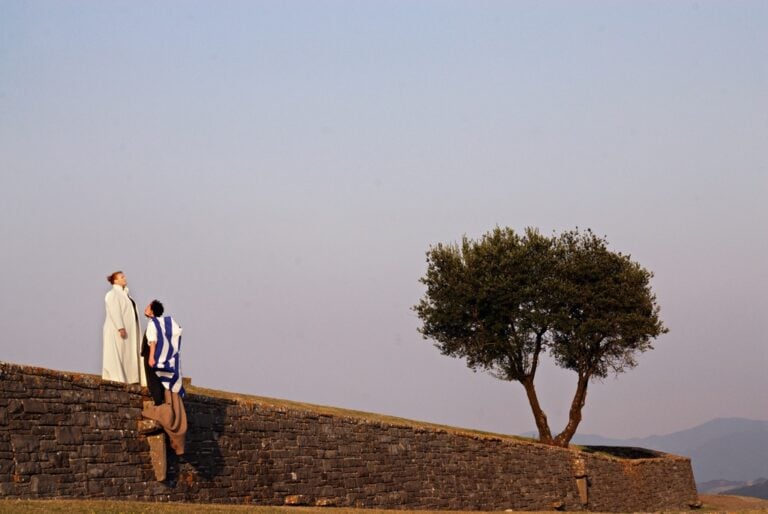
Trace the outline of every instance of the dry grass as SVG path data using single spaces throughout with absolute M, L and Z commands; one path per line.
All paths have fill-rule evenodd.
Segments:
M 700 499 L 704 505 L 702 510 L 722 512 L 768 512 L 768 500 L 751 497 L 720 495 L 700 495 Z
M 476 437 L 511 440 L 538 443 L 535 439 L 518 436 L 501 434 L 430 423 L 392 416 L 348 409 L 298 402 L 216 390 L 191 385 L 185 387 L 188 393 L 204 396 L 229 400 L 239 403 L 254 405 L 272 409 L 279 409 L 307 412 L 321 415 L 362 420 L 369 422 L 423 429 L 437 430 Z
M 314 507 L 281 507 L 187 503 L 176 502 L 172 503 L 156 502 L 90 500 L 0 500 L 0 513 L 17 514 L 49 514 L 69 513 L 84 514 L 131 514 L 135 513 L 162 514 L 200 513 L 205 514 L 237 514 L 241 513 L 264 514 L 450 514 L 469 514 L 470 511 L 423 511 L 411 510 L 403 511 L 376 509 L 365 509 Z M 699 511 L 685 511 L 689 513 L 704 512 L 754 513 L 768 513 L 768 500 L 761 500 L 756 498 L 718 495 L 701 495 L 704 507 Z M 474 514 L 483 514 L 479 511 L 471 511 Z
M 74 513 L 83 514 L 132 514 L 136 513 L 157 514 L 178 514 L 191 512 L 206 514 L 237 514 L 241 513 L 262 514 L 397 514 L 405 512 L 409 514 L 462 514 L 458 511 L 402 511 L 375 509 L 334 508 L 324 507 L 284 507 L 208 504 L 118 501 L 96 500 L 0 500 L 0 513 L 17 514 L 25 513 L 44 514 Z M 479 510 L 472 514 L 482 514 Z

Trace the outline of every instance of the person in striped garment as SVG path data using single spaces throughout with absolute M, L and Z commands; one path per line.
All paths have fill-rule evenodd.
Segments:
M 171 446 L 177 455 L 183 455 L 187 425 L 187 419 L 182 399 L 185 394 L 182 382 L 180 357 L 182 329 L 171 316 L 164 316 L 164 307 L 158 300 L 154 300 L 145 308 L 145 314 L 149 320 L 145 337 L 145 347 L 143 352 L 147 374 L 148 387 L 155 404 L 144 409 L 141 414 L 146 418 L 156 420 L 168 434 Z

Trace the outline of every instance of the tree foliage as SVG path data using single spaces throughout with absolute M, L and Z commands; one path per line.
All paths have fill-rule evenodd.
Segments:
M 427 287 L 424 296 L 414 308 L 423 324 L 420 330 L 425 339 L 432 339 L 443 355 L 465 359 L 470 369 L 486 371 L 503 380 L 520 382 L 525 388 L 542 442 L 567 446 L 580 422 L 589 380 L 606 377 L 610 372 L 620 373 L 635 366 L 637 354 L 652 348 L 651 341 L 666 331 L 659 317 L 659 309 L 650 287 L 652 274 L 627 256 L 609 250 L 605 239 L 579 229 L 548 237 L 529 227 L 521 235 L 508 228 L 497 228 L 475 241 L 464 237 L 460 244 L 438 244 L 427 251 L 427 271 L 421 282 Z M 548 352 L 559 366 L 576 372 L 578 378 L 567 427 L 553 438 L 545 414 L 538 401 L 534 381 L 540 358 Z

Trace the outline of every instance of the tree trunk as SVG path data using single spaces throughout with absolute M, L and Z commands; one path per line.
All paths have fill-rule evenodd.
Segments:
M 554 444 L 546 415 L 541 408 L 533 382 L 533 376 L 528 376 L 521 380 L 521 382 L 525 389 L 528 397 L 529 403 L 531 407 L 539 434 L 539 438 L 540 442 L 548 444 Z
M 569 420 L 567 425 L 563 431 L 555 437 L 554 444 L 563 447 L 568 447 L 569 442 L 575 434 L 579 424 L 582 419 L 582 410 L 585 404 L 589 379 L 588 375 L 579 373 L 577 388 L 573 398 L 569 413 Z

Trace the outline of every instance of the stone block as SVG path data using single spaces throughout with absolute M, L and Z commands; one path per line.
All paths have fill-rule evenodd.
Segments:
M 57 481 L 52 477 L 44 475 L 40 476 L 33 476 L 30 480 L 30 492 L 37 495 L 54 494 L 57 490 Z
M 25 387 L 29 389 L 40 388 L 44 387 L 45 381 L 43 377 L 35 375 L 24 375 L 22 379 Z
M 48 407 L 46 403 L 38 400 L 30 399 L 22 399 L 22 405 L 24 413 L 29 414 L 42 414 L 48 412 Z
M 40 473 L 41 470 L 39 462 L 23 462 L 21 463 L 17 463 L 15 467 L 15 473 L 19 475 L 34 475 Z
M 107 413 L 93 413 L 90 418 L 90 426 L 95 427 L 101 430 L 112 428 L 114 428 L 112 420 L 111 415 Z
M 90 419 L 92 415 L 90 412 L 74 412 L 71 417 L 71 424 L 79 426 L 88 426 L 90 423 Z
M 89 479 L 95 479 L 104 477 L 107 471 L 108 467 L 109 466 L 96 464 L 94 465 L 89 465 L 87 468 L 87 475 Z
M 39 424 L 43 426 L 57 426 L 63 424 L 68 418 L 67 414 L 56 414 L 48 413 L 44 414 L 40 417 Z
M 87 483 L 87 491 L 89 495 L 99 495 L 104 491 L 104 486 L 101 480 L 89 480 Z
M 67 468 L 69 461 L 68 455 L 63 452 L 57 452 L 48 454 L 48 461 L 53 468 Z
M 11 446 L 14 452 L 37 452 L 39 448 L 39 439 L 31 435 L 13 434 L 11 436 Z
M 6 381 L 4 382 L 0 382 L 0 392 L 17 397 L 22 396 L 28 396 L 28 390 L 21 381 L 15 382 L 17 381 L 10 382 Z
M 41 439 L 40 442 L 40 451 L 48 453 L 57 451 L 60 447 L 59 443 L 54 439 Z
M 118 410 L 118 418 L 126 420 L 131 420 L 139 418 L 141 415 L 141 409 L 137 407 L 120 407 Z
M 120 430 L 99 430 L 99 434 L 102 441 L 120 442 L 124 440 L 125 436 L 124 432 Z
M 18 452 L 14 454 L 13 459 L 16 463 L 27 462 L 33 461 L 33 456 L 36 460 L 38 453 Z
M 96 458 L 101 455 L 102 449 L 100 445 L 96 444 L 84 444 L 77 448 L 77 454 L 79 457 L 90 458 Z
M 164 432 L 159 434 L 147 436 L 147 441 L 149 445 L 150 456 L 154 474 L 156 481 L 165 481 L 167 470 L 167 457 L 165 436 Z
M 77 404 L 81 403 L 82 399 L 80 395 L 74 390 L 61 390 L 58 397 L 61 402 L 67 404 Z
M 102 391 L 100 397 L 101 401 L 115 406 L 115 411 L 117 408 L 117 406 L 123 405 L 127 403 L 125 393 L 116 391 Z
M 81 445 L 83 441 L 82 429 L 79 427 L 56 427 L 55 432 L 55 436 L 58 443 L 64 445 Z
M 284 505 L 301 506 L 306 506 L 311 504 L 311 498 L 306 495 L 302 495 L 289 495 L 284 498 Z
M 87 476 L 86 474 L 88 466 L 88 461 L 84 459 L 70 458 L 69 465 L 74 475 L 80 475 Z
M 110 442 L 112 443 L 102 444 L 102 455 L 115 454 L 122 454 L 122 445 L 118 442 Z
M 7 411 L 10 414 L 15 414 L 23 412 L 23 406 L 22 401 L 13 399 L 8 402 Z

